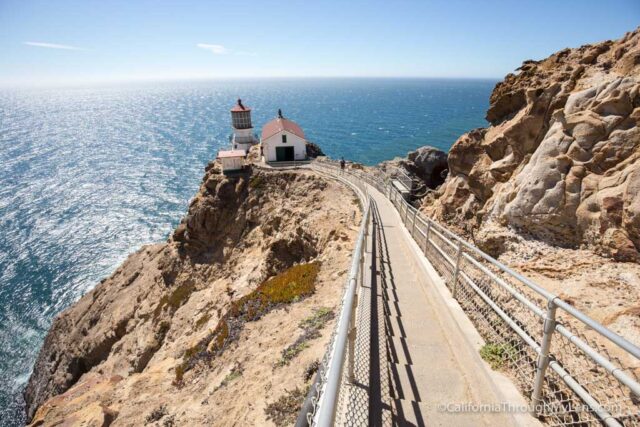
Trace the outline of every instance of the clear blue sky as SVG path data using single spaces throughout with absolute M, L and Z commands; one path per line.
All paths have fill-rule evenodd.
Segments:
M 240 0 L 224 1 L 50 0 L 46 1 L 0 0 L 0 85 L 61 83 L 140 79 L 165 79 L 221 77 L 350 76 L 500 77 L 513 70 L 525 59 L 540 59 L 560 49 L 618 37 L 640 25 L 640 0 L 470 1 L 412 1 L 308 0 L 300 1 Z

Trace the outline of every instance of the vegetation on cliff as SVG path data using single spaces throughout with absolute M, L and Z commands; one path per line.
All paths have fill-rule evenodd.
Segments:
M 117 271 L 55 319 L 38 358 L 25 395 L 33 425 L 63 422 L 144 424 L 146 420 L 170 420 L 177 425 L 203 425 L 240 423 L 250 425 L 267 423 L 266 407 L 252 403 L 276 401 L 290 389 L 307 387 L 310 379 L 309 370 L 323 353 L 333 315 L 328 315 L 308 329 L 301 323 L 327 308 L 332 313 L 339 301 L 349 261 L 348 254 L 359 224 L 359 208 L 351 202 L 351 191 L 310 171 L 249 171 L 229 178 L 222 175 L 214 163 L 208 166 L 200 189 L 191 202 L 187 213 L 167 243 L 146 246 L 128 258 Z M 298 363 L 281 363 L 284 352 Z M 308 339 L 300 347 L 297 340 L 306 334 Z M 186 373 L 197 367 L 197 376 Z
M 222 318 L 214 329 L 195 346 L 185 351 L 182 359 L 182 363 L 175 368 L 175 383 L 178 385 L 182 384 L 184 374 L 200 362 L 210 363 L 213 358 L 221 354 L 227 346 L 238 339 L 241 330 L 246 322 L 259 320 L 267 313 L 272 310 L 299 300 L 312 294 L 315 290 L 315 283 L 320 267 L 318 262 L 294 266 L 262 283 L 253 291 L 231 304 L 229 311 Z

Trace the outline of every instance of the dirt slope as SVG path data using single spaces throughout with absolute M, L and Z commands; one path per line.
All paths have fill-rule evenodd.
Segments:
M 191 203 L 187 214 L 167 243 L 147 246 L 130 256 L 117 271 L 55 319 L 36 364 L 25 394 L 32 425 L 52 425 L 62 422 L 92 425 L 267 425 L 288 416 L 284 401 L 266 408 L 298 387 L 303 391 L 311 378 L 314 362 L 323 354 L 342 290 L 360 217 L 360 208 L 350 191 L 309 171 L 254 171 L 230 178 L 222 176 L 214 165 L 209 166 L 200 190 Z M 227 335 L 220 334 L 222 324 L 229 326 Z M 289 292 L 272 293 L 280 285 Z

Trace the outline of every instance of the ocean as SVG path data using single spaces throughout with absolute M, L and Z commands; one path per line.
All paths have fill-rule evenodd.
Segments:
M 251 108 L 256 132 L 282 108 L 283 115 L 301 125 L 309 140 L 319 144 L 328 156 L 372 164 L 399 156 L 427 144 L 447 151 L 457 137 L 468 130 L 486 125 L 484 117 L 495 80 L 395 79 L 280 79 L 256 80 L 145 83 L 72 88 L 0 90 L 0 426 L 24 425 L 22 392 L 52 319 L 115 269 L 130 254 L 144 244 L 163 241 L 180 220 L 199 185 L 204 166 L 227 144 L 231 129 L 229 110 L 239 97 Z

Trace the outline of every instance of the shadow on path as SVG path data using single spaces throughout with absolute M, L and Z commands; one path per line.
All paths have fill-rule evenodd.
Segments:
M 377 253 L 374 257 L 377 262 L 372 264 L 372 268 L 376 269 L 375 282 L 378 287 L 378 275 L 383 297 L 384 319 L 387 336 L 388 372 L 391 377 L 391 397 L 397 401 L 393 411 L 393 425 L 409 426 L 413 425 L 425 426 L 419 404 L 421 399 L 413 370 L 412 357 L 408 344 L 402 317 L 401 302 L 398 295 L 394 272 L 392 266 L 393 262 L 389 249 L 385 229 L 394 227 L 382 222 L 378 207 L 374 203 L 373 207 L 373 236 L 372 240 L 375 244 L 373 251 L 377 249 Z M 401 400 L 411 402 L 412 416 L 405 413 L 405 408 L 400 404 Z M 401 375 L 409 380 L 409 389 L 404 388 L 400 379 Z M 402 257 L 402 253 L 395 253 L 394 257 Z M 417 424 L 406 419 L 408 418 L 417 420 Z

